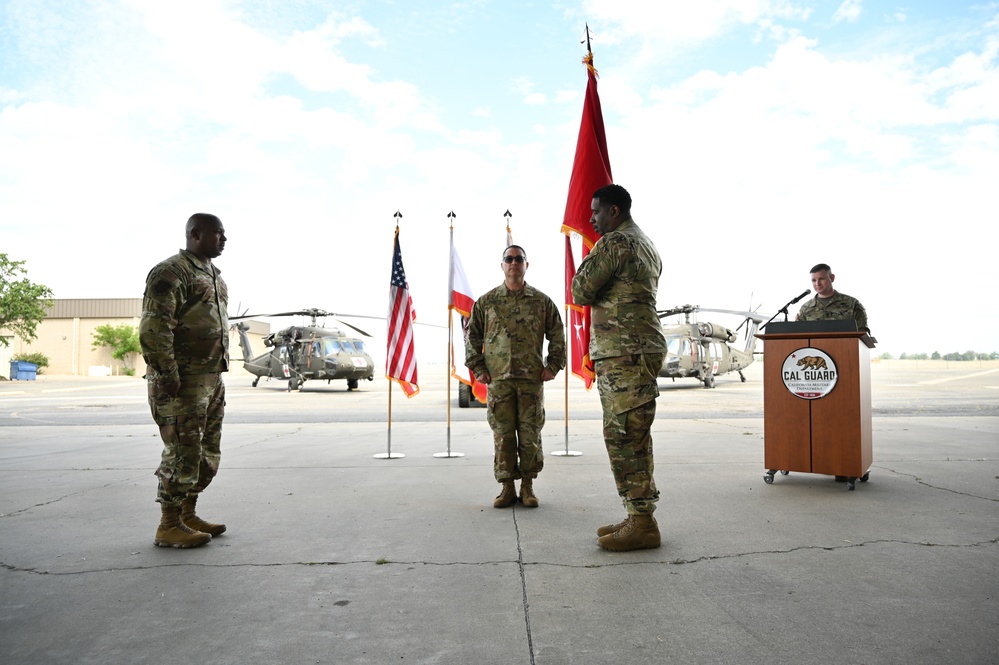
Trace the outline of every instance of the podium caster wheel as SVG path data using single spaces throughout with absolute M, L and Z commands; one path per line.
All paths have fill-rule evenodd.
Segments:
M 863 475 L 860 479 L 861 482 L 867 482 L 869 478 L 870 473 L 869 471 Z
M 780 471 L 781 475 L 785 476 L 789 475 L 789 471 L 785 470 L 782 470 Z
M 853 478 L 847 480 L 847 490 L 850 491 L 854 491 L 855 489 L 855 479 L 851 479 Z
M 765 474 L 764 476 L 764 480 L 766 484 L 771 484 L 775 481 L 773 476 L 769 474 Z

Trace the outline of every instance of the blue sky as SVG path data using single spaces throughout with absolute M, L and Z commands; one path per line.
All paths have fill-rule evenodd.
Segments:
M 27 262 L 30 276 L 63 298 L 140 296 L 147 269 L 181 246 L 184 220 L 196 210 L 220 215 L 231 239 L 219 264 L 230 286 L 232 306 L 265 312 L 311 307 L 368 315 L 385 313 L 395 211 L 401 211 L 404 260 L 420 321 L 446 325 L 448 211 L 456 211 L 455 242 L 477 294 L 499 283 L 505 210 L 511 210 L 514 239 L 528 250 L 529 280 L 561 303 L 563 240 L 559 233 L 585 85 L 583 24 L 590 23 L 614 178 L 633 193 L 635 218 L 655 240 L 665 261 L 659 304 L 774 310 L 808 286 L 808 267 L 821 260 L 832 264 L 839 289 L 864 301 L 882 352 L 999 351 L 999 327 L 988 303 L 999 163 L 999 3 L 754 0 L 672 1 L 582 0 L 556 2 L 302 1 L 3 0 L 0 4 L 0 250 Z M 440 347 L 433 332 L 422 328 L 416 350 L 429 361 Z

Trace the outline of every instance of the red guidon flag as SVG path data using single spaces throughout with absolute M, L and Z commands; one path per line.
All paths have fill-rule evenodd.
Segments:
M 583 60 L 587 68 L 588 79 L 580 127 L 570 181 L 566 207 L 561 232 L 568 234 L 575 232 L 582 236 L 585 248 L 583 257 L 600 237 L 590 223 L 592 194 L 598 189 L 613 182 L 596 79 L 597 73 L 593 66 L 593 56 L 590 52 Z
M 566 236 L 565 302 L 569 310 L 571 356 L 570 367 L 572 373 L 583 380 L 589 390 L 595 377 L 589 355 L 590 323 L 590 306 L 581 307 L 574 304 L 571 293 L 571 284 L 576 271 L 569 235 L 576 233 L 582 237 L 581 260 L 599 239 L 599 235 L 590 223 L 592 195 L 596 190 L 613 182 L 600 102 L 597 89 L 597 73 L 593 65 L 593 56 L 591 51 L 583 58 L 588 78 L 580 127 L 570 181 L 564 218 L 561 230 Z

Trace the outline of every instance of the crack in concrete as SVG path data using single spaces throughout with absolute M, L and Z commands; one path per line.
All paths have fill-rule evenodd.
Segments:
M 35 504 L 6 513 L 0 513 L 0 519 L 18 515 L 36 508 L 47 506 L 57 503 L 70 498 L 85 494 L 92 491 L 104 489 L 116 485 L 135 481 L 147 477 L 143 475 L 126 478 L 112 482 L 80 490 L 43 502 Z M 74 469 L 74 471 L 98 471 L 119 470 L 121 469 Z
M 527 640 L 531 665 L 535 665 L 535 657 L 534 653 L 532 632 L 529 609 L 529 604 L 525 569 L 525 565 L 517 515 L 516 505 L 515 504 L 512 511 L 517 547 L 518 557 L 517 561 L 522 587 L 522 600 L 524 608 L 524 614 Z
M 528 611 L 526 572 L 526 566 L 542 566 L 573 569 L 604 568 L 618 566 L 672 566 L 756 556 L 792 554 L 812 550 L 835 551 L 882 544 L 895 544 L 920 547 L 938 547 L 960 549 L 981 547 L 999 544 L 999 537 L 971 543 L 937 543 L 922 541 L 909 541 L 898 539 L 882 539 L 838 545 L 807 545 L 777 550 L 764 550 L 704 556 L 690 559 L 675 559 L 664 561 L 619 561 L 611 563 L 584 564 L 557 563 L 541 561 L 528 562 L 524 560 L 518 537 L 518 558 L 475 562 L 459 561 L 444 562 L 424 561 L 395 561 L 386 559 L 347 561 L 300 561 L 261 563 L 232 563 L 226 564 L 185 562 L 143 566 L 117 567 L 58 572 L 0 562 L 0 569 L 39 575 L 68 576 L 115 572 L 129 572 L 184 567 L 221 569 L 232 568 L 321 567 L 370 565 L 391 566 L 483 566 L 505 564 L 516 565 L 520 571 L 525 605 L 525 618 L 530 638 L 530 623 Z
M 872 466 L 872 468 L 877 468 L 894 474 L 900 476 L 912 478 L 919 484 L 929 488 L 977 499 L 994 502 L 999 501 L 999 498 L 993 498 L 969 493 L 931 484 L 925 481 L 917 475 L 903 472 L 888 467 L 880 466 Z M 960 459 L 962 460 L 952 459 L 941 460 L 942 461 L 951 462 L 964 461 L 979 462 L 990 461 L 984 458 Z

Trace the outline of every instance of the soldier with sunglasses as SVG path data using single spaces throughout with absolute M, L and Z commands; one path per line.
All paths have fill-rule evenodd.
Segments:
M 518 501 L 515 480 L 521 479 L 520 500 L 526 508 L 540 505 L 533 491 L 533 481 L 544 467 L 541 433 L 545 420 L 543 382 L 552 380 L 566 364 L 566 351 L 562 320 L 557 306 L 548 296 L 526 283 L 525 276 L 528 265 L 525 251 L 519 245 L 510 245 L 504 251 L 500 265 L 505 277 L 503 284 L 480 297 L 473 306 L 469 323 L 465 363 L 479 382 L 488 385 L 487 418 L 494 435 L 494 477 L 503 487 L 493 504 L 497 508 L 509 507 Z M 542 356 L 545 339 L 549 342 L 547 357 Z

